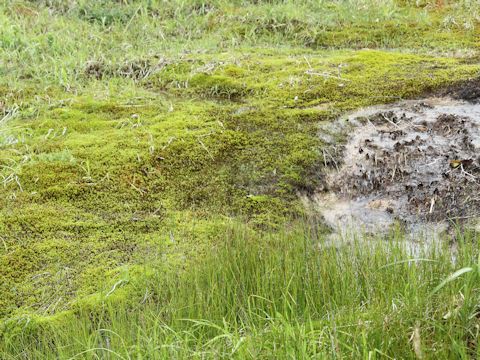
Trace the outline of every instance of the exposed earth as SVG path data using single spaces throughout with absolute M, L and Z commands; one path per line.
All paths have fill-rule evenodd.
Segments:
M 344 148 L 332 143 L 328 154 L 333 154 L 330 169 L 325 176 L 325 187 L 322 192 L 316 195 L 315 201 L 326 221 L 333 228 L 360 227 L 369 232 L 384 231 L 397 221 L 412 229 L 431 227 L 445 228 L 446 224 L 475 222 L 480 213 L 480 104 L 443 97 L 401 102 L 390 106 L 371 107 L 352 113 L 340 119 L 331 126 L 338 130 L 347 131 L 351 134 Z M 326 133 L 332 133 L 332 127 Z

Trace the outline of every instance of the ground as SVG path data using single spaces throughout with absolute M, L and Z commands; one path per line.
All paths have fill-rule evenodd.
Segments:
M 327 231 L 320 220 L 303 207 L 300 197 L 312 195 L 322 184 L 322 170 L 330 160 L 323 149 L 327 145 L 319 134 L 324 124 L 360 107 L 425 96 L 479 78 L 478 51 L 478 9 L 468 1 L 443 5 L 433 1 L 381 1 L 327 2 L 214 2 L 88 1 L 9 1 L 1 7 L 0 54 L 0 105 L 3 115 L 0 120 L 0 313 L 4 334 L 13 334 L 27 324 L 60 323 L 86 309 L 95 313 L 106 301 L 128 307 L 148 298 L 143 282 L 160 274 L 191 272 L 222 248 L 232 227 L 260 239 L 298 227 L 298 218 L 314 222 L 317 234 Z M 342 144 L 347 133 L 336 133 L 329 136 Z M 153 295 L 152 303 L 163 304 Z

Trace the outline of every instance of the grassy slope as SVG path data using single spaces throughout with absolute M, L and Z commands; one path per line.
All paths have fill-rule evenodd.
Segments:
M 4 116 L 0 130 L 0 172 L 4 186 L 0 190 L 0 278 L 0 317 L 21 317 L 26 313 L 48 316 L 73 307 L 76 300 L 98 291 L 108 292 L 115 283 L 122 289 L 115 298 L 134 298 L 145 291 L 132 280 L 143 273 L 183 269 L 211 252 L 212 246 L 222 243 L 230 222 L 244 221 L 255 231 L 271 231 L 286 219 L 303 213 L 295 192 L 313 190 L 317 184 L 316 175 L 324 163 L 317 131 L 319 122 L 329 121 L 345 110 L 412 97 L 446 84 L 478 75 L 475 9 L 459 3 L 441 10 L 428 3 L 377 1 L 314 2 L 263 4 L 220 2 L 133 2 L 127 5 L 108 2 L 9 2 L 2 7 L 0 87 Z M 95 295 L 84 302 L 97 302 Z

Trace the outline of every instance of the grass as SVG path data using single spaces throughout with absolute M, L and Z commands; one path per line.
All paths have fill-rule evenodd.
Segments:
M 0 345 L 2 358 L 180 357 L 304 357 L 417 357 L 411 343 L 420 336 L 422 350 L 427 356 L 466 357 L 474 352 L 475 317 L 466 318 L 474 313 L 476 271 L 469 271 L 430 297 L 432 290 L 457 269 L 474 268 L 475 234 L 464 235 L 459 260 L 453 265 L 447 248 L 424 256 L 432 261 L 400 262 L 409 258 L 404 248 L 362 247 L 320 251 L 316 247 L 328 230 L 318 223 L 315 230 L 292 224 L 307 214 L 297 194 L 312 194 L 321 184 L 321 173 L 330 165 L 323 149 L 341 143 L 347 134 L 337 133 L 319 137 L 319 129 L 343 113 L 364 106 L 421 96 L 456 82 L 478 77 L 478 4 L 474 1 L 345 0 L 341 1 L 208 1 L 186 0 L 165 1 L 7 0 L 0 5 Z M 468 287 L 471 294 L 464 308 L 459 299 Z M 463 309 L 443 323 L 442 315 Z
M 478 235 L 457 233 L 458 247 L 452 262 L 452 249 L 445 243 L 435 248 L 423 247 L 416 256 L 410 254 L 400 232 L 365 243 L 361 235 L 351 244 L 338 247 L 323 247 L 323 237 L 311 231 L 304 221 L 290 228 L 268 235 L 258 235 L 239 225 L 230 226 L 222 243 L 195 266 L 180 272 L 158 269 L 135 285 L 140 294 L 132 301 L 111 302 L 109 296 L 122 291 L 121 284 L 103 293 L 100 307 L 81 304 L 73 312 L 48 320 L 20 318 L 6 323 L 13 329 L 0 348 L 1 358 L 117 358 L 121 359 L 148 358 L 320 358 L 474 358 L 478 356 L 478 274 L 471 272 L 452 282 L 441 284 L 455 269 L 475 263 L 478 252 Z
M 460 53 L 471 55 L 478 49 L 478 9 L 475 1 L 459 1 L 447 7 L 436 7 L 436 1 L 353 0 L 337 1 L 277 1 L 273 2 L 225 1 L 219 0 L 207 2 L 192 0 L 163 2 L 159 1 L 123 2 L 115 5 L 110 1 L 29 1 L 7 0 L 0 15 L 1 31 L 0 51 L 2 55 L 2 91 L 13 102 L 32 94 L 34 88 L 54 85 L 68 92 L 78 92 L 83 85 L 85 73 L 93 73 L 103 78 L 116 75 L 135 79 L 146 75 L 149 69 L 154 70 L 160 58 L 177 59 L 188 53 L 219 53 L 236 49 L 266 48 L 315 50 L 325 48 L 394 48 L 433 54 Z

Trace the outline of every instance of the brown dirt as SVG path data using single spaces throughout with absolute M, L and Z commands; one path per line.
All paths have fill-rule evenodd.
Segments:
M 453 85 L 437 93 L 436 96 L 443 97 L 450 97 L 457 100 L 463 100 L 476 103 L 480 102 L 480 78 L 477 78 L 465 81 Z

